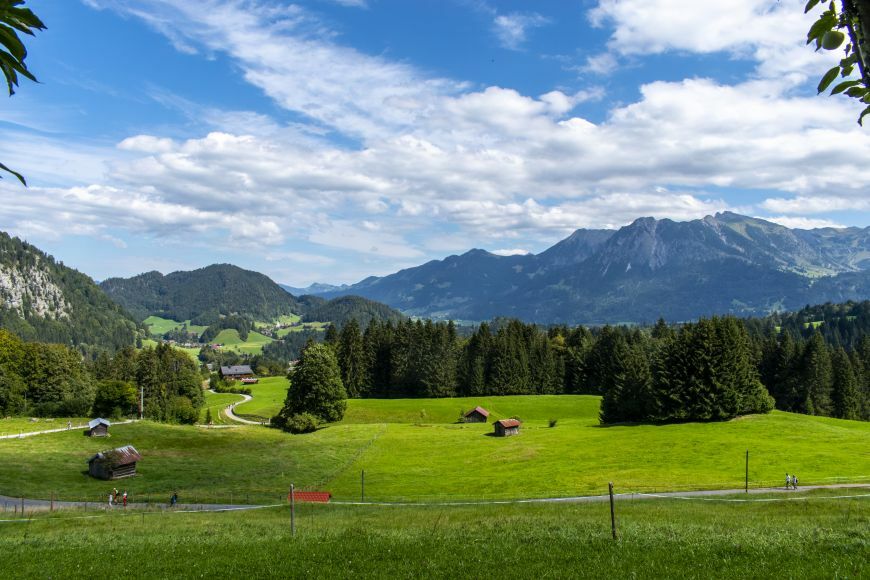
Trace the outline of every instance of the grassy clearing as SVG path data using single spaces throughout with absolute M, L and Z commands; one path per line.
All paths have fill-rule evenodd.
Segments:
M 242 354 L 260 354 L 264 345 L 272 342 L 272 339 L 255 331 L 249 332 L 247 341 L 242 341 L 236 329 L 223 329 L 215 338 L 212 342 L 224 345 L 223 349 L 233 350 Z
M 294 332 L 301 332 L 305 330 L 312 330 L 321 331 L 326 330 L 330 323 L 328 322 L 305 322 L 305 323 L 295 326 L 278 330 L 277 334 L 280 338 Z
M 198 357 L 199 355 L 200 349 L 196 348 L 185 348 L 174 346 L 172 347 L 176 349 L 185 352 L 195 362 L 199 365 L 199 361 Z M 143 339 L 142 344 L 143 348 L 149 347 L 154 348 L 159 344 L 158 341 L 151 339 Z
M 103 484 L 82 475 L 88 455 L 107 447 L 132 443 L 144 456 L 139 476 L 129 482 L 138 493 L 181 488 L 198 494 L 224 497 L 244 490 L 257 497 L 273 497 L 293 482 L 302 487 L 330 490 L 339 500 L 359 497 L 360 470 L 366 471 L 366 497 L 384 501 L 488 499 L 565 496 L 604 493 L 609 480 L 621 491 L 743 488 L 745 451 L 750 450 L 750 486 L 782 486 L 786 472 L 798 474 L 802 483 L 870 482 L 870 424 L 778 412 L 721 423 L 600 427 L 597 423 L 598 398 L 589 396 L 519 396 L 487 399 L 351 401 L 345 421 L 306 435 L 293 436 L 263 427 L 211 430 L 146 423 L 113 427 L 111 442 L 93 441 L 74 433 L 0 441 L 0 491 L 40 498 L 63 491 L 100 495 Z M 494 418 L 517 415 L 524 421 L 519 437 L 493 438 L 491 424 L 456 424 L 459 408 L 469 408 L 475 402 L 488 406 Z M 255 397 L 266 388 L 283 401 L 281 380 L 253 385 Z M 265 409 L 241 407 L 239 413 L 261 414 Z M 556 428 L 547 427 L 550 418 L 559 419 Z
M 176 487 L 186 501 L 226 502 L 230 499 L 270 503 L 285 495 L 291 482 L 305 488 L 318 488 L 333 477 L 336 472 L 353 461 L 357 454 L 380 430 L 374 425 L 343 426 L 304 436 L 291 436 L 273 429 L 243 426 L 231 429 L 204 429 L 200 427 L 158 424 L 146 421 L 138 423 L 112 426 L 109 440 L 83 437 L 81 432 L 60 433 L 0 441 L 0 494 L 40 498 L 55 493 L 58 498 L 101 500 L 109 483 L 87 476 L 87 459 L 95 453 L 108 448 L 132 444 L 142 453 L 143 459 L 138 465 L 136 477 L 121 482 L 133 499 L 151 495 L 163 499 Z
M 266 377 L 260 378 L 258 384 L 246 385 L 251 389 L 252 401 L 236 406 L 237 413 L 244 415 L 252 415 L 265 418 L 269 418 L 277 414 L 283 406 L 289 385 L 287 377 L 280 376 L 278 377 Z
M 143 324 L 148 325 L 150 333 L 153 335 L 161 336 L 173 330 L 180 329 L 186 324 L 189 331 L 200 335 L 208 327 L 200 325 L 192 325 L 190 320 L 181 322 L 156 316 L 150 316 L 143 321 Z
M 109 561 L 113 574 L 140 577 L 265 577 L 310 578 L 362 577 L 480 577 L 499 570 L 521 577 L 590 578 L 861 578 L 870 574 L 866 557 L 870 538 L 870 503 L 868 499 L 828 500 L 820 499 L 797 502 L 739 504 L 662 500 L 618 502 L 619 541 L 611 540 L 608 504 L 508 505 L 414 508 L 393 508 L 298 505 L 296 537 L 291 536 L 287 507 L 252 512 L 128 515 L 117 513 L 93 520 L 61 520 L 70 513 L 38 516 L 28 524 L 0 524 L 0 550 L 4 555 L 4 576 L 10 578 L 89 576 L 104 574 Z
M 241 395 L 230 393 L 214 393 L 205 391 L 205 403 L 200 413 L 200 423 L 205 423 L 207 410 L 211 410 L 213 424 L 219 425 L 226 424 L 231 424 L 236 425 L 237 423 L 228 419 L 222 412 L 227 406 L 244 399 Z
M 85 425 L 91 419 L 86 417 L 43 418 L 38 418 L 37 421 L 33 421 L 28 417 L 0 417 L 0 436 L 9 435 L 55 429 L 66 428 L 68 421 L 71 421 L 74 426 Z

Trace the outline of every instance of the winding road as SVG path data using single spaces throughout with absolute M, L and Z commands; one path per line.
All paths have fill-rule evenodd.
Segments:
M 237 416 L 234 412 L 235 406 L 251 401 L 253 397 L 246 394 L 236 393 L 243 397 L 243 400 L 232 404 L 223 409 L 222 411 L 228 419 L 244 424 L 255 425 L 264 425 L 265 423 L 261 421 L 253 421 Z M 213 390 L 209 389 L 209 393 L 218 394 Z

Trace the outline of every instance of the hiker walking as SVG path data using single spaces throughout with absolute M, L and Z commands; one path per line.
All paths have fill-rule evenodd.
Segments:
M 173 492 L 173 493 L 170 498 L 170 507 L 175 507 L 177 503 L 178 499 L 178 497 L 177 492 Z
M 791 476 L 787 473 L 786 476 L 786 489 L 790 489 L 792 484 Z
M 127 507 L 128 495 L 126 490 L 124 490 L 122 497 L 123 505 L 125 508 Z
M 108 497 L 108 507 L 110 507 L 110 509 L 113 505 L 113 501 L 114 497 L 112 492 L 110 490 Z
M 72 426 L 72 425 L 71 421 L 68 421 L 67 428 L 67 430 L 71 430 Z
M 794 490 L 797 490 L 798 484 L 798 479 L 796 475 L 792 477 L 793 486 Z

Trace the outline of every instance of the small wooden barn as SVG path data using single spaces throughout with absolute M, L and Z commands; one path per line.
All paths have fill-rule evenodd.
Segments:
M 515 435 L 519 433 L 520 421 L 516 419 L 503 419 L 494 422 L 494 434 L 501 437 Z
M 89 474 L 93 477 L 100 479 L 109 480 L 135 476 L 137 462 L 141 460 L 141 456 L 135 448 L 131 445 L 101 452 L 96 454 L 88 460 L 89 466 Z
M 489 414 L 487 410 L 479 406 L 478 406 L 464 414 L 463 418 L 464 422 L 468 423 L 487 422 Z
M 105 437 L 109 435 L 108 430 L 111 424 L 108 420 L 101 418 L 92 419 L 88 424 L 88 429 L 83 433 L 87 436 L 92 437 Z
M 223 378 L 227 380 L 239 380 L 247 378 L 254 378 L 254 373 L 252 369 L 249 365 L 235 365 L 231 366 L 220 366 L 220 373 Z

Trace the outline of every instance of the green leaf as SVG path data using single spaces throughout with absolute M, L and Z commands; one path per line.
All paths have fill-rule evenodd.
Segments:
M 863 126 L 863 119 L 866 115 L 870 114 L 870 106 L 867 106 L 861 113 L 858 119 L 858 124 L 862 126 Z
M 820 0 L 809 0 L 806 5 L 805 8 L 804 12 L 806 13 L 813 9 L 813 8 L 819 4 Z
M 838 84 L 833 88 L 830 94 L 833 95 L 838 94 L 842 92 L 851 87 L 859 85 L 863 81 L 857 80 L 852 80 L 848 81 L 845 81 Z
M 24 177 L 19 173 L 11 169 L 4 164 L 0 162 L 0 170 L 13 174 L 26 188 L 27 184 Z M 859 122 L 860 124 L 860 119 Z
M 823 76 L 818 86 L 818 93 L 821 93 L 826 90 L 831 83 L 836 79 L 839 74 L 840 68 L 839 66 L 834 66 Z
M 848 96 L 855 98 L 861 98 L 865 96 L 870 90 L 864 87 L 855 86 L 855 87 L 848 88 L 845 92 Z
M 0 42 L 8 51 L 11 55 L 20 61 L 26 57 L 27 52 L 20 40 L 13 30 L 4 26 L 0 26 Z

